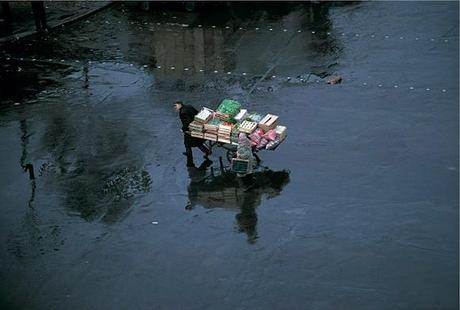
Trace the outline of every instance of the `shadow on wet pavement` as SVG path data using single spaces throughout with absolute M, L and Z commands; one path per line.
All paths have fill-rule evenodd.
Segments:
M 224 208 L 233 209 L 237 212 L 236 219 L 239 232 L 243 232 L 247 234 L 247 239 L 250 244 L 255 243 L 258 237 L 256 228 L 257 224 L 257 216 L 256 209 L 261 203 L 263 197 L 270 199 L 280 195 L 283 189 L 289 182 L 289 171 L 278 171 L 266 170 L 248 175 L 244 177 L 238 177 L 234 172 L 228 172 L 215 176 L 210 173 L 205 161 L 199 168 L 188 168 L 190 183 L 188 187 L 188 195 L 189 201 L 185 209 L 191 210 L 197 206 L 208 208 Z

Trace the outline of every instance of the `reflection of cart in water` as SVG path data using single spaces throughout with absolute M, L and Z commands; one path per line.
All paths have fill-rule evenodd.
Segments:
M 231 172 L 226 172 L 217 176 L 207 175 L 206 168 L 206 163 L 199 168 L 190 168 L 189 171 L 191 181 L 188 187 L 189 202 L 188 209 L 192 209 L 196 206 L 201 206 L 205 208 L 220 208 L 233 209 L 240 212 L 236 216 L 239 232 L 245 232 L 248 236 L 248 242 L 254 243 L 257 236 L 256 226 L 257 222 L 257 215 L 255 209 L 261 203 L 263 195 L 268 199 L 278 196 L 286 185 L 289 183 L 289 172 L 284 170 L 280 171 L 274 171 L 267 169 L 253 173 L 244 177 L 237 177 L 235 173 Z

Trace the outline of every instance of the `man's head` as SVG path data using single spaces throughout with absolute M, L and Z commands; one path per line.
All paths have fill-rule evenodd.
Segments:
M 183 106 L 183 102 L 181 101 L 177 101 L 174 103 L 174 107 L 176 111 L 179 111 Z

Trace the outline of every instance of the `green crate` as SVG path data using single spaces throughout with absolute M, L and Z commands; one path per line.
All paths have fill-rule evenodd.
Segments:
M 249 169 L 249 161 L 247 160 L 235 158 L 233 158 L 232 161 L 232 166 L 231 164 L 232 171 L 236 172 L 237 173 L 247 173 Z

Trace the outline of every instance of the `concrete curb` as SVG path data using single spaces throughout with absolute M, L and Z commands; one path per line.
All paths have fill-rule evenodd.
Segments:
M 108 7 L 115 3 L 112 1 L 104 4 L 99 7 L 94 9 L 75 16 L 72 16 L 64 19 L 58 23 L 52 26 L 47 27 L 50 30 L 55 29 L 64 25 L 72 23 L 89 16 L 98 12 Z M 2 44 L 14 42 L 39 33 L 35 29 L 30 31 L 25 31 L 20 33 L 14 34 L 1 38 L 0 39 L 0 45 Z

